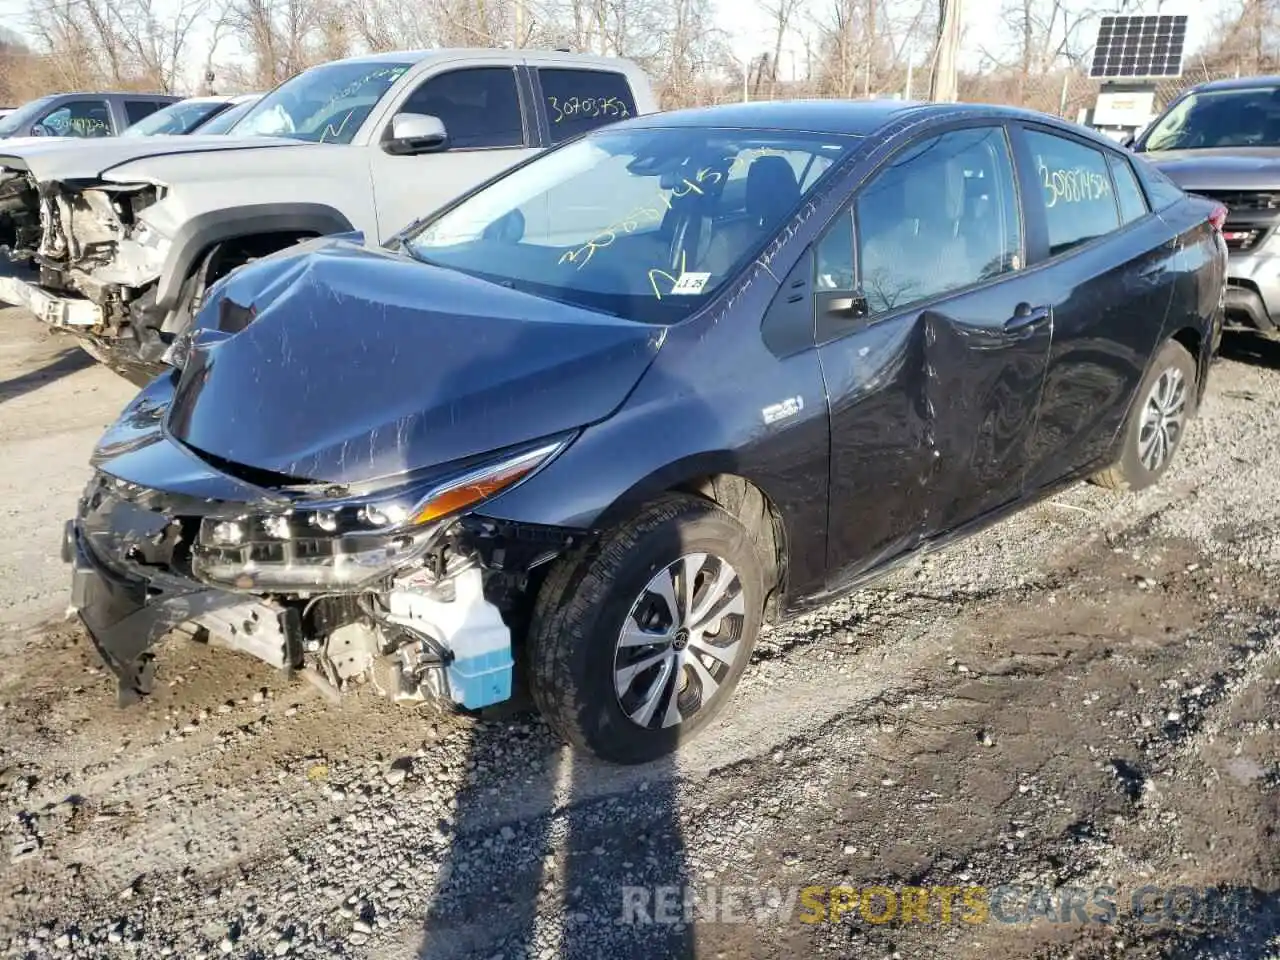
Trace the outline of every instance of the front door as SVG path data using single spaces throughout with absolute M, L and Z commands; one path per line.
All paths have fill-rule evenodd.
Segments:
M 386 240 L 409 223 L 428 214 L 465 191 L 538 152 L 533 110 L 523 110 L 515 65 L 462 67 L 433 75 L 422 82 L 397 109 L 398 113 L 430 114 L 444 122 L 448 139 L 445 149 L 419 155 L 395 156 L 373 146 L 371 171 L 377 204 L 380 240 Z
M 836 220 L 819 244 L 816 282 L 820 355 L 829 397 L 832 438 L 828 561 L 832 589 L 938 535 L 1020 497 L 1052 333 L 1052 314 L 1033 296 L 1033 283 L 1024 274 L 1023 234 L 1009 142 L 1002 125 L 959 128 L 909 145 L 859 190 L 848 216 Z

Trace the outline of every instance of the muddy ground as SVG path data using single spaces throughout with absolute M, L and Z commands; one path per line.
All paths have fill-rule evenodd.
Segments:
M 763 639 L 730 709 L 673 762 L 622 770 L 572 758 L 529 713 L 482 720 L 355 696 L 339 707 L 249 659 L 175 638 L 162 647 L 157 695 L 124 711 L 77 624 L 62 619 L 68 577 L 56 554 L 60 529 L 85 478 L 89 447 L 132 389 L 15 311 L 0 311 L 0 505 L 9 533 L 0 552 L 0 805 L 7 821 L 0 853 L 0 956 L 27 957 L 857 957 L 947 958 L 1280 956 L 1277 820 L 1280 777 L 1280 346 L 1231 341 L 1176 465 L 1160 488 L 1121 497 L 1084 485 Z

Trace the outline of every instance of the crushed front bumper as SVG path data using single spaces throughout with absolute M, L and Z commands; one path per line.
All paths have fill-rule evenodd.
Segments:
M 90 328 L 100 326 L 103 322 L 103 312 L 100 306 L 87 299 L 63 297 L 48 292 L 35 283 L 18 276 L 0 275 L 0 302 L 7 303 L 26 308 L 40 320 L 52 326 L 76 328 Z
M 62 551 L 63 559 L 72 565 L 72 609 L 79 615 L 100 656 L 118 678 L 121 702 L 152 691 L 155 663 L 149 649 L 176 627 L 187 622 L 209 622 L 238 635 L 236 646 L 279 668 L 292 669 L 302 665 L 301 631 L 295 611 L 273 607 L 240 595 L 210 588 L 193 580 L 157 570 L 124 569 L 97 554 L 80 518 L 66 523 Z

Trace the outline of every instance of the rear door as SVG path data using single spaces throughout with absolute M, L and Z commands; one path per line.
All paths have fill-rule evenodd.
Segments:
M 1037 301 L 1052 305 L 1054 334 L 1032 448 L 1028 487 L 1032 491 L 1096 468 L 1110 451 L 1150 357 L 1160 337 L 1178 273 L 1179 251 L 1174 230 L 1152 212 L 1127 156 L 1060 128 L 1020 123 L 1015 125 L 1024 177 L 1024 199 Z

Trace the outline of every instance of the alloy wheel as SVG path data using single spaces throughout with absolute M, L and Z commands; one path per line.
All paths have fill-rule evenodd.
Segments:
M 1181 436 L 1187 414 L 1187 382 L 1180 370 L 1170 366 L 1159 376 L 1144 402 L 1138 441 L 1139 460 L 1148 471 L 1156 472 L 1168 461 Z
M 688 720 L 712 702 L 737 663 L 743 649 L 742 632 L 746 610 L 741 579 L 729 562 L 708 553 L 688 553 L 658 571 L 632 604 L 618 637 L 614 659 L 614 686 L 620 707 L 633 723 L 645 728 L 672 727 Z

